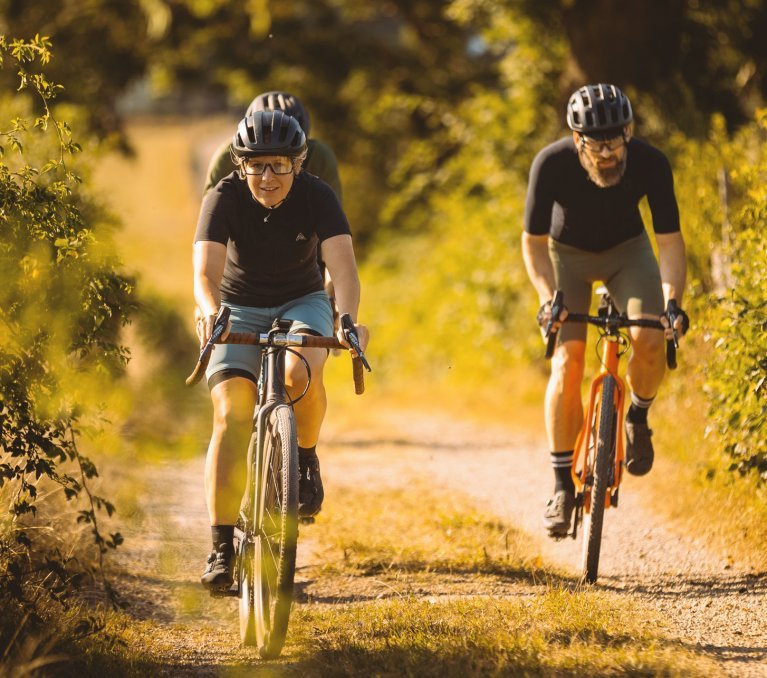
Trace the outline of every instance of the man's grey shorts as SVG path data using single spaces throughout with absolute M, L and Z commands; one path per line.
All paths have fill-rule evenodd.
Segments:
M 557 288 L 563 291 L 565 305 L 570 312 L 587 314 L 595 297 L 592 292 L 593 283 L 599 281 L 605 284 L 619 311 L 626 312 L 629 317 L 635 318 L 644 315 L 660 316 L 664 312 L 662 287 L 659 269 L 648 235 L 643 234 L 602 252 L 591 252 L 572 247 L 549 239 L 549 252 L 554 268 Z M 586 340 L 587 326 L 581 323 L 563 323 L 558 341 Z
M 231 310 L 231 332 L 267 333 L 276 317 L 292 321 L 291 332 L 305 331 L 322 336 L 333 336 L 333 315 L 328 297 L 324 290 L 303 296 L 277 307 L 250 307 L 224 302 Z M 260 369 L 261 350 L 254 346 L 234 344 L 221 344 L 214 347 L 206 373 L 206 378 L 211 388 L 223 379 L 219 378 L 210 379 L 215 375 L 224 371 L 231 376 L 242 376 L 257 381 Z

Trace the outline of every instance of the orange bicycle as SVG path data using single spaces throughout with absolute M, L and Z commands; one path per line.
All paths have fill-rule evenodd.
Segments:
M 624 414 L 625 384 L 619 374 L 620 358 L 630 350 L 631 342 L 629 335 L 621 330 L 631 327 L 642 327 L 666 330 L 665 326 L 658 320 L 642 319 L 630 319 L 618 312 L 606 289 L 601 287 L 596 290 L 601 296 L 597 315 L 569 313 L 563 322 L 578 322 L 592 324 L 598 328 L 599 334 L 596 350 L 600 360 L 600 369 L 591 384 L 586 415 L 575 445 L 573 456 L 572 475 L 576 492 L 576 503 L 570 536 L 577 539 L 578 525 L 583 525 L 582 579 L 593 584 L 597 579 L 605 508 L 617 507 L 624 460 L 624 437 L 622 423 Z M 552 325 L 564 309 L 563 293 L 557 290 L 551 305 L 551 319 L 546 330 L 548 339 L 546 358 L 551 358 L 557 337 Z M 669 369 L 675 369 L 678 340 L 674 331 L 674 338 L 667 340 L 666 358 Z M 665 314 L 673 328 L 678 308 L 674 299 L 669 301 Z

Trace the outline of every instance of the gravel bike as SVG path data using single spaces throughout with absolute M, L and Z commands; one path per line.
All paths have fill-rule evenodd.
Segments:
M 570 536 L 577 539 L 578 527 L 582 524 L 583 534 L 581 568 L 583 581 L 594 583 L 597 579 L 605 508 L 618 507 L 619 489 L 622 477 L 624 456 L 624 435 L 622 423 L 624 414 L 625 384 L 619 375 L 620 359 L 630 350 L 631 342 L 629 334 L 621 330 L 631 327 L 641 327 L 666 330 L 660 320 L 642 319 L 628 319 L 625 314 L 619 313 L 605 287 L 599 287 L 596 292 L 601 297 L 597 316 L 569 312 L 564 321 L 586 323 L 596 326 L 599 333 L 596 349 L 600 362 L 599 370 L 592 380 L 584 423 L 577 438 L 573 455 L 572 474 L 576 492 L 576 503 Z M 565 308 L 563 293 L 557 290 L 551 303 L 551 318 L 545 330 L 547 337 L 546 359 L 550 359 L 553 353 L 557 337 L 553 324 Z M 666 341 L 666 359 L 669 369 L 675 369 L 678 338 L 674 329 L 674 338 Z M 679 309 L 674 300 L 669 300 L 665 314 L 672 328 Z
M 227 592 L 210 592 L 214 595 L 234 596 L 239 599 L 240 634 L 243 645 L 257 646 L 260 656 L 267 659 L 279 656 L 286 637 L 293 594 L 299 520 L 299 484 L 298 445 L 293 405 L 307 393 L 311 379 L 309 364 L 293 347 L 346 348 L 334 337 L 323 337 L 306 334 L 288 334 L 292 321 L 277 319 L 268 334 L 231 333 L 221 341 L 229 316 L 229 309 L 222 305 L 209 341 L 202 350 L 196 368 L 186 381 L 190 387 L 200 381 L 204 375 L 214 343 L 233 343 L 253 345 L 263 351 L 252 433 L 247 454 L 247 484 L 234 534 L 234 583 Z M 307 384 L 302 394 L 291 401 L 284 386 L 286 352 L 296 353 L 303 362 L 308 374 Z M 353 358 L 355 390 L 359 395 L 364 392 L 363 368 L 371 370 L 359 345 L 351 318 L 346 314 L 341 320 L 347 339 L 358 354 Z

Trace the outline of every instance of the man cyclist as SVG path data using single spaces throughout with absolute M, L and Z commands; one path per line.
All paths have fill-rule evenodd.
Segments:
M 603 281 L 619 309 L 631 318 L 665 318 L 664 307 L 670 298 L 681 302 L 686 276 L 685 246 L 681 232 L 670 164 L 662 152 L 647 143 L 632 137 L 632 108 L 627 96 L 612 84 L 586 85 L 572 94 L 567 105 L 567 123 L 573 134 L 544 148 L 533 161 L 530 172 L 522 247 L 526 269 L 542 304 L 538 319 L 542 326 L 549 322 L 553 292 L 561 288 L 567 309 L 583 314 L 589 312 L 592 282 Z M 575 501 L 571 471 L 574 446 L 583 421 L 581 386 L 584 372 L 586 329 L 585 324 L 562 324 L 551 367 L 551 374 L 545 397 L 545 423 L 555 477 L 554 494 L 545 508 L 544 523 L 551 537 L 558 538 L 568 533 Z M 632 399 L 625 419 L 627 471 L 635 475 L 648 474 L 655 458 L 647 416 L 665 372 L 663 333 L 648 328 L 630 328 L 633 350 L 628 364 L 627 377 Z M 639 200 L 647 196 L 659 255 L 657 261 L 638 208 Z M 676 326 L 680 334 L 687 330 L 687 317 L 682 310 Z M 566 309 L 555 324 L 566 317 Z
M 254 111 L 240 122 L 230 147 L 239 168 L 218 182 L 204 197 L 196 230 L 193 254 L 195 299 L 202 313 L 197 327 L 201 343 L 208 341 L 221 303 L 229 306 L 232 331 L 266 333 L 276 317 L 292 320 L 291 331 L 327 335 L 333 332 L 331 308 L 316 261 L 318 245 L 335 283 L 338 309 L 356 321 L 360 288 L 349 225 L 338 200 L 329 186 L 314 176 L 301 171 L 306 152 L 305 135 L 297 119 L 280 111 Z M 233 530 L 246 480 L 246 453 L 256 396 L 261 352 L 250 345 L 216 345 L 206 373 L 214 410 L 213 429 L 205 465 L 205 488 L 214 548 L 201 579 L 204 586 L 218 591 L 232 585 Z M 305 396 L 294 405 L 299 445 L 299 515 L 312 516 L 319 512 L 324 495 L 315 448 L 327 405 L 322 372 L 328 353 L 324 349 L 298 348 L 311 369 L 311 384 Z M 301 360 L 289 353 L 286 366 L 286 388 L 293 398 L 301 394 L 306 386 L 307 371 Z M 363 351 L 369 337 L 365 326 L 355 324 Z M 341 330 L 336 336 L 348 346 Z

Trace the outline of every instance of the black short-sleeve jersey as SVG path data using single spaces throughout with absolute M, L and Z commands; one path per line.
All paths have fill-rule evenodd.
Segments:
M 573 138 L 569 136 L 546 147 L 537 155 L 531 166 L 525 212 L 525 230 L 532 235 L 549 235 L 556 241 L 581 249 L 594 252 L 603 251 L 639 235 L 645 229 L 638 207 L 640 200 L 647 195 L 652 216 L 653 228 L 656 233 L 672 233 L 680 230 L 678 206 L 675 198 L 670 164 L 662 152 L 645 142 L 632 138 L 628 144 L 626 170 L 620 182 L 615 186 L 602 188 L 593 183 L 580 163 Z
M 318 178 L 303 171 L 296 176 L 287 198 L 278 208 L 269 211 L 254 199 L 245 181 L 233 171 L 204 196 L 194 241 L 213 241 L 227 245 L 227 256 L 221 287 L 222 300 L 238 304 L 259 307 L 275 307 L 309 293 L 323 290 L 323 281 L 317 263 L 317 244 L 335 235 L 350 234 L 349 224 L 337 198 L 330 187 Z

